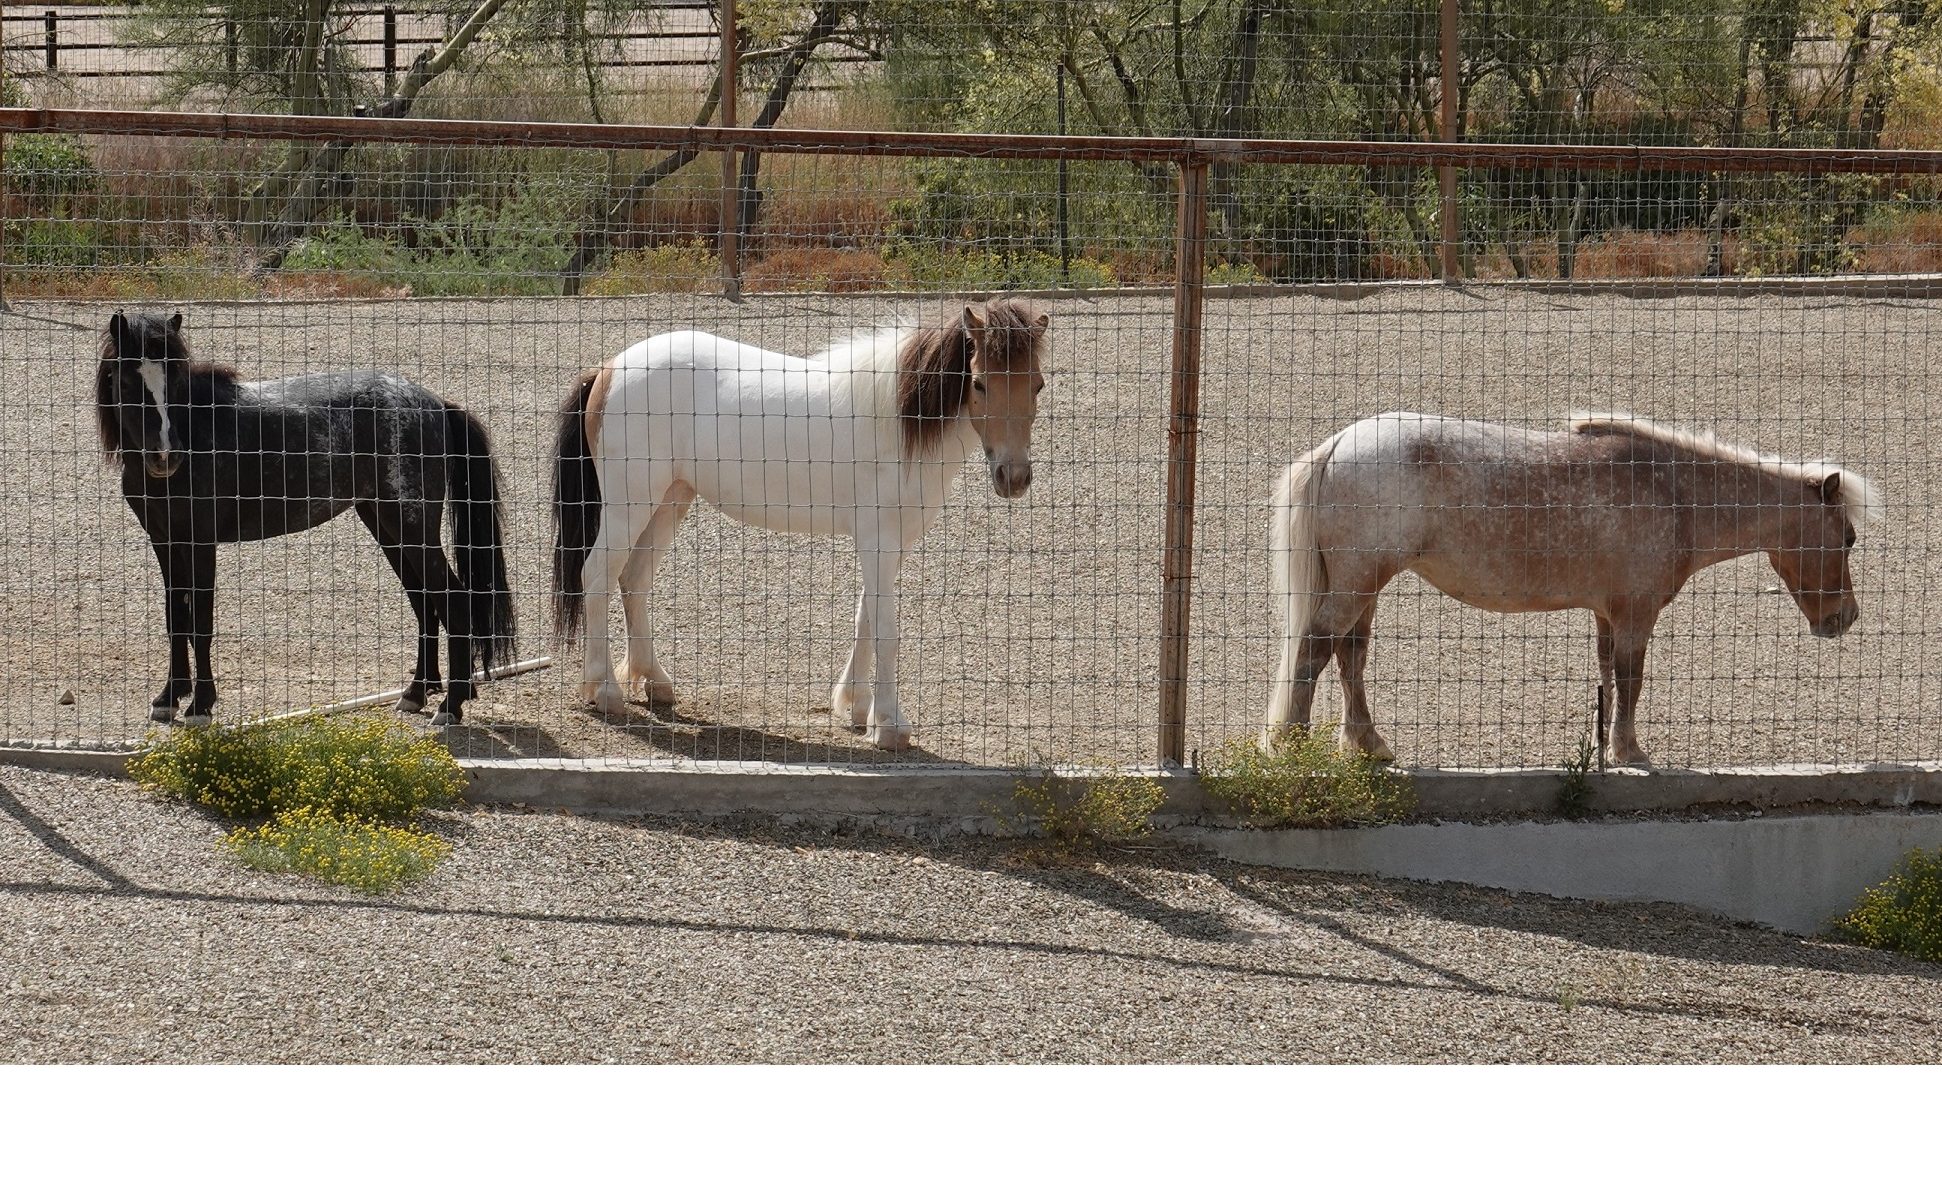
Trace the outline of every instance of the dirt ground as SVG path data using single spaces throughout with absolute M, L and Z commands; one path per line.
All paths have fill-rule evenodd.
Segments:
M 1863 620 L 1841 641 L 1816 641 L 1760 556 L 1704 572 L 1663 618 L 1650 660 L 1640 738 L 1663 766 L 1942 759 L 1942 562 L 1937 555 L 1938 440 L 1930 436 L 1942 351 L 1932 333 L 1942 301 L 1543 295 L 1501 289 L 1401 289 L 1350 301 L 1306 297 L 1209 301 L 1195 554 L 1189 745 L 1202 752 L 1256 726 L 1272 657 L 1265 523 L 1271 481 L 1292 457 L 1358 417 L 1398 407 L 1552 426 L 1571 408 L 1609 406 L 1700 426 L 1774 454 L 1835 459 L 1879 482 L 1890 519 L 1864 531 L 1855 564 Z M 857 572 L 848 546 L 753 531 L 698 507 L 664 568 L 650 605 L 679 694 L 674 709 L 606 723 L 576 705 L 578 662 L 490 686 L 453 745 L 471 755 L 763 758 L 801 762 L 1150 762 L 1154 756 L 1170 302 L 1162 296 L 1050 301 L 1056 340 L 1030 495 L 1008 504 L 968 469 L 949 509 L 902 573 L 904 707 L 919 729 L 916 751 L 881 756 L 826 712 L 828 688 L 847 651 Z M 96 345 L 112 305 L 32 303 L 0 320 L 0 669 L 8 684 L 0 738 L 115 743 L 140 736 L 166 661 L 155 563 L 95 448 L 88 409 Z M 851 297 L 755 298 L 738 307 L 710 297 L 671 295 L 621 299 L 205 304 L 186 309 L 194 349 L 256 377 L 359 366 L 397 369 L 484 415 L 503 463 L 524 657 L 547 652 L 548 470 L 554 412 L 575 372 L 654 332 L 691 325 L 801 353 L 925 303 Z M 1407 577 L 1390 586 L 1378 618 L 1370 674 L 1375 717 L 1405 762 L 1450 767 L 1556 764 L 1590 725 L 1595 676 L 1589 615 L 1498 616 L 1464 608 Z M 311 534 L 221 551 L 217 654 L 224 717 L 259 716 L 399 686 L 411 660 L 410 610 L 375 546 L 348 516 Z
M 456 850 L 429 880 L 387 899 L 249 871 L 217 846 L 219 827 L 194 809 L 148 801 L 126 782 L 0 767 L 0 1055 L 10 1062 L 1925 1062 L 1942 1061 L 1942 967 L 1732 924 L 1672 906 L 1571 902 L 1458 886 L 1416 885 L 1249 867 L 1151 845 L 1063 863 L 1034 862 L 1019 842 L 793 833 L 770 825 L 702 827 L 492 811 L 444 815 L 434 823 Z

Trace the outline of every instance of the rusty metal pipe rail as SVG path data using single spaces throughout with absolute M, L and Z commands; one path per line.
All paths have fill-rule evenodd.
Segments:
M 570 123 L 33 108 L 0 108 L 0 131 L 396 143 L 456 144 L 596 149 L 698 149 L 918 157 L 967 157 L 1052 160 L 1057 158 L 1187 164 L 1229 161 L 1277 165 L 1566 169 L 1635 173 L 1860 173 L 1890 175 L 1942 175 L 1942 150 L 1891 150 L 1623 145 L 1352 141 L 1309 139 L 1234 139 L 737 128 Z

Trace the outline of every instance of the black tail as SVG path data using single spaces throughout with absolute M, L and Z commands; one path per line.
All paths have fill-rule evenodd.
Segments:
M 447 455 L 457 573 L 466 592 L 471 621 L 471 633 L 488 673 L 493 665 L 508 666 L 514 661 L 516 621 L 503 544 L 499 478 L 487 431 L 472 415 L 455 405 L 447 405 L 448 436 Z
M 585 617 L 583 568 L 599 529 L 602 512 L 601 490 L 586 427 L 587 405 L 601 371 L 591 369 L 580 376 L 561 413 L 554 455 L 553 498 L 554 547 L 552 580 L 555 632 L 569 644 L 577 635 Z

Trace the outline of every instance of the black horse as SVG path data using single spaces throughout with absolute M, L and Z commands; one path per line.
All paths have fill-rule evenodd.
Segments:
M 485 429 L 463 409 L 398 376 L 369 371 L 299 376 L 250 383 L 228 367 L 191 361 L 180 315 L 116 313 L 108 323 L 97 380 L 97 413 L 102 446 L 110 462 L 120 459 L 123 495 L 150 538 L 162 572 L 171 660 L 168 681 L 152 703 L 151 719 L 167 723 L 186 696 L 185 723 L 206 724 L 217 696 L 211 672 L 216 546 L 307 530 L 353 508 L 378 542 L 409 595 L 419 628 L 417 663 L 398 709 L 415 713 L 441 685 L 437 657 L 440 624 L 449 630 L 449 689 L 433 724 L 456 724 L 473 690 L 474 643 L 486 668 L 511 661 L 515 624 L 502 544 L 497 473 Z M 442 508 L 449 494 L 458 572 L 447 562 L 440 533 Z

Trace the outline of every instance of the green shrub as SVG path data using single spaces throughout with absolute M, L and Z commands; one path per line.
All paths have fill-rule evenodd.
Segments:
M 450 846 L 436 835 L 339 815 L 307 806 L 279 812 L 274 820 L 257 827 L 238 828 L 224 839 L 224 845 L 236 852 L 250 868 L 269 872 L 302 874 L 372 893 L 388 892 L 425 877 L 449 852 Z
M 1574 752 L 1559 763 L 1559 767 L 1564 773 L 1556 798 L 1560 810 L 1567 816 L 1576 818 L 1586 815 L 1593 790 L 1591 777 L 1596 760 L 1594 743 L 1589 735 L 1581 734 Z
M 1147 778 L 1110 773 L 1087 777 L 1071 777 L 1049 770 L 1038 776 L 1018 779 L 1013 792 L 1014 815 L 997 817 L 1001 828 L 1008 833 L 1035 831 L 1067 851 L 1088 843 L 1113 843 L 1137 837 L 1149 831 L 1149 817 L 1164 803 L 1165 793 L 1157 781 Z
M 1411 814 L 1415 807 L 1415 793 L 1409 778 L 1364 755 L 1339 751 L 1327 726 L 1307 732 L 1290 731 L 1268 751 L 1251 739 L 1237 739 L 1216 750 L 1202 775 L 1207 792 L 1256 825 L 1320 828 L 1390 824 Z
M 1104 289 L 1118 286 L 1117 275 L 1110 264 L 1086 257 L 1074 257 L 1063 271 L 1058 256 L 1047 252 L 949 249 L 901 241 L 893 243 L 885 252 L 888 283 L 893 287 L 914 290 L 964 290 L 1070 288 Z
M 612 296 L 654 293 L 693 293 L 714 290 L 720 286 L 722 268 L 719 255 L 703 241 L 695 239 L 624 251 L 616 255 L 607 269 L 586 282 L 581 291 L 589 296 Z
M 233 821 L 260 821 L 283 812 L 305 809 L 342 818 L 396 822 L 411 821 L 424 806 L 449 803 L 464 785 L 464 774 L 444 744 L 384 714 L 360 714 L 346 717 L 317 717 L 265 725 L 176 728 L 129 762 L 129 772 L 144 788 L 179 800 L 202 805 Z
M 1833 924 L 1833 932 L 1840 937 L 1871 948 L 1887 950 L 1930 961 L 1942 962 L 1942 850 L 1927 852 L 1912 849 L 1889 879 L 1864 893 L 1852 910 Z

